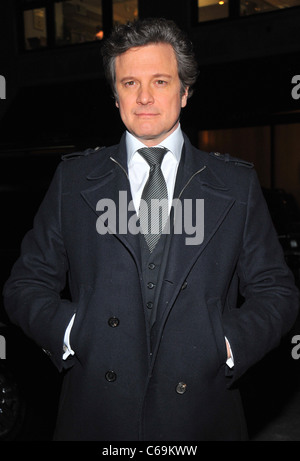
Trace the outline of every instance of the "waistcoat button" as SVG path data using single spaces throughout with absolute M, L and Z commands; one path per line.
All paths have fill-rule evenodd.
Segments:
M 108 371 L 107 371 L 105 375 L 105 379 L 109 382 L 114 382 L 117 378 L 117 376 L 115 372 L 110 370 Z

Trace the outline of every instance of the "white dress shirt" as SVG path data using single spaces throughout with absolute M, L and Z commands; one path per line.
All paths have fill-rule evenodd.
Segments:
M 127 157 L 128 173 L 132 197 L 136 212 L 138 212 L 141 198 L 143 190 L 148 178 L 150 167 L 144 158 L 137 152 L 139 148 L 147 147 L 140 141 L 127 131 L 126 134 L 126 141 Z M 161 169 L 163 173 L 166 182 L 168 193 L 169 212 L 172 202 L 177 171 L 181 156 L 182 147 L 184 141 L 182 132 L 179 124 L 175 131 L 161 143 L 152 147 L 164 147 L 169 150 L 165 155 L 161 165 Z

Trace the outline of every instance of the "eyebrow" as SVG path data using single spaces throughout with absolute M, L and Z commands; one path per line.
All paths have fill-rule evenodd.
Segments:
M 168 78 L 172 78 L 172 76 L 168 74 L 160 73 L 155 74 L 153 76 L 154 78 L 163 77 Z
M 162 73 L 157 73 L 152 75 L 152 78 L 166 78 L 171 79 L 172 77 L 171 75 Z M 133 80 L 137 77 L 132 76 L 128 75 L 130 76 L 123 77 L 120 81 L 122 84 L 124 81 L 128 81 Z

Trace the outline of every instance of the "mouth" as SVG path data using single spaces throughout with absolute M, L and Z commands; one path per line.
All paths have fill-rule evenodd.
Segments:
M 141 113 L 136 113 L 134 114 L 138 117 L 144 118 L 148 118 L 155 117 L 159 115 L 158 113 L 152 113 L 145 112 Z

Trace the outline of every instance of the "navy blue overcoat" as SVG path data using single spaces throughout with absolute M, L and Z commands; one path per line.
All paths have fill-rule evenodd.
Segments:
M 150 330 L 146 317 L 138 236 L 119 228 L 119 218 L 114 222 L 98 202 L 104 199 L 118 210 L 131 200 L 127 173 L 124 136 L 120 144 L 112 147 L 85 151 L 60 163 L 47 194 L 36 215 L 33 228 L 24 238 L 20 257 L 14 266 L 4 291 L 6 308 L 10 318 L 44 349 L 64 376 L 55 436 L 55 440 L 158 441 L 242 440 L 247 437 L 240 396 L 235 383 L 248 369 L 279 343 L 283 335 L 291 329 L 298 312 L 298 294 L 270 218 L 254 168 L 249 164 L 229 156 L 198 151 L 185 136 L 185 158 L 180 199 L 204 205 L 204 233 L 198 244 L 187 244 L 187 233 L 182 212 L 182 232 L 172 234 L 165 272 L 161 280 L 158 307 L 159 319 Z M 66 328 L 75 312 L 75 319 L 70 338 L 75 355 L 63 360 L 63 340 Z M 234 368 L 226 366 L 225 336 L 229 340 L 234 357 Z M 61 299 L 67 278 L 72 299 Z M 134 217 L 134 211 L 128 206 L 128 219 Z M 107 233 L 98 233 L 103 226 L 107 226 Z M 237 303 L 239 292 L 243 300 L 241 305 Z

